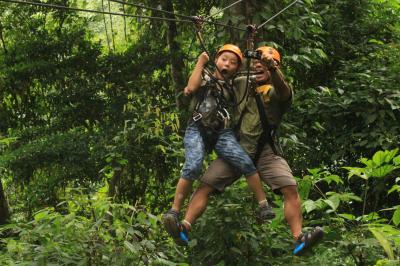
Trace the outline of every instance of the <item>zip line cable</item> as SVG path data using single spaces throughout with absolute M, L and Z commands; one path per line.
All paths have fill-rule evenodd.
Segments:
M 176 19 L 163 17 L 145 16 L 129 14 L 94 10 L 79 8 L 70 7 L 61 5 L 50 4 L 46 3 L 25 1 L 19 0 L 0 0 L 0 2 L 12 3 L 51 8 L 55 9 L 62 10 L 93 13 L 101 14 L 114 15 L 125 17 L 129 17 L 147 19 L 151 19 L 167 21 L 174 21 L 179 22 L 192 23 L 196 21 L 199 21 L 238 30 L 243 31 L 248 31 L 242 28 L 226 24 L 214 22 L 204 18 L 182 15 L 160 9 L 148 7 L 142 5 L 125 2 L 117 0 L 110 0 L 110 1 L 118 3 L 125 5 L 135 6 L 152 10 L 167 13 L 179 17 L 186 18 L 184 19 Z M 255 28 L 259 29 L 261 28 L 273 19 L 285 11 L 300 0 L 296 0 L 284 8 L 267 20 Z M 211 15 L 212 16 L 225 10 L 242 1 L 243 0 L 239 0 L 224 8 L 218 12 Z
M 207 20 L 216 15 L 220 13 L 229 8 L 230 8 L 235 5 L 243 1 L 244 0 L 239 0 L 226 7 L 210 15 L 205 18 Z
M 209 20 L 208 19 L 195 16 L 191 16 L 179 14 L 161 9 L 150 7 L 145 6 L 141 4 L 137 4 L 126 2 L 124 2 L 120 0 L 109 0 L 112 2 L 118 3 L 130 6 L 138 7 L 159 12 L 172 15 L 193 21 L 194 20 L 200 20 L 203 22 L 216 25 L 219 26 L 230 28 L 242 31 L 246 31 L 246 29 L 226 24 L 216 22 Z M 233 6 L 233 4 L 231 5 L 223 9 L 224 10 L 228 8 L 229 7 Z M 235 4 L 244 0 L 238 0 Z
M 153 19 L 157 20 L 174 21 L 179 22 L 192 23 L 192 20 L 183 20 L 168 18 L 160 17 L 148 16 L 144 16 L 128 14 L 112 12 L 93 10 L 78 8 L 64 6 L 44 3 L 34 2 L 25 1 L 13 0 L 0 0 L 0 2 L 5 2 L 9 3 L 22 4 L 34 6 L 45 7 L 61 10 L 68 10 L 80 12 L 96 13 L 99 14 L 114 15 L 126 17 L 140 18 L 145 19 Z
M 279 15 L 289 8 L 293 5 L 299 1 L 300 0 L 296 0 L 294 1 L 290 4 L 281 10 L 270 18 L 258 26 L 257 25 L 257 29 L 260 29 L 261 28 L 266 24 Z
M 109 0 L 112 2 L 121 4 L 131 6 L 137 7 L 150 10 L 159 12 L 172 15 L 179 17 L 188 19 L 192 19 L 192 17 L 190 16 L 178 14 L 174 13 L 175 12 L 168 11 L 161 9 L 150 7 L 145 6 L 141 4 L 138 4 L 126 2 L 119 0 Z

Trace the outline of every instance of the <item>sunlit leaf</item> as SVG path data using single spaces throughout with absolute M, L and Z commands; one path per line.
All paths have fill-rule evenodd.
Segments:
M 338 195 L 335 194 L 333 195 L 327 199 L 323 200 L 324 202 L 330 206 L 333 211 L 335 211 L 338 207 L 340 203 L 340 199 Z
M 366 180 L 370 177 L 365 174 L 365 168 L 353 167 L 342 167 L 345 169 L 349 171 L 348 176 L 348 178 L 350 178 L 355 175 Z
M 400 155 L 398 156 L 396 156 L 393 160 L 394 164 L 396 165 L 400 165 Z
M 395 168 L 395 166 L 391 165 L 384 165 L 382 166 L 372 170 L 371 175 L 373 177 L 383 177 L 387 175 L 392 172 Z
M 374 162 L 375 166 L 379 166 L 383 163 L 385 162 L 386 157 L 386 153 L 383 151 L 379 151 L 377 152 L 373 155 L 372 160 Z
M 352 214 L 342 213 L 344 214 L 339 214 L 337 215 L 348 220 L 355 220 L 356 217 Z
M 390 259 L 394 259 L 394 255 L 393 250 L 390 244 L 390 243 L 380 231 L 377 231 L 380 229 L 374 228 L 370 228 L 370 230 L 381 245 Z
M 393 222 L 397 227 L 400 223 L 400 206 L 397 206 L 397 208 L 393 215 Z
M 305 209 L 307 213 L 309 213 L 316 209 L 317 206 L 316 205 L 314 201 L 310 200 L 306 200 L 306 201 L 302 203 L 304 204 L 302 204 Z
M 324 176 L 324 180 L 329 184 L 332 182 L 335 182 L 337 184 L 343 184 L 343 181 L 340 176 L 336 175 L 329 175 L 325 177 Z

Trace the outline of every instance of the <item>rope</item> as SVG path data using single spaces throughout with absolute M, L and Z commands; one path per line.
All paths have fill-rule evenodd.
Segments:
M 277 13 L 267 20 L 258 26 L 257 25 L 257 29 L 260 29 L 261 28 L 266 24 L 279 15 L 289 8 L 293 5 L 299 1 L 300 0 L 296 0 L 294 1 L 290 4 Z
M 12 0 L 0 0 L 0 2 L 5 2 L 9 3 L 22 4 L 34 6 L 46 7 L 61 10 L 68 10 L 80 12 L 96 13 L 99 14 L 114 15 L 126 17 L 140 18 L 145 19 L 151 19 L 169 21 L 174 21 L 181 22 L 192 23 L 192 20 L 181 20 L 169 18 L 159 17 L 147 16 L 143 16 L 128 14 L 112 12 L 101 11 L 70 7 L 59 5 L 35 2 L 26 1 Z

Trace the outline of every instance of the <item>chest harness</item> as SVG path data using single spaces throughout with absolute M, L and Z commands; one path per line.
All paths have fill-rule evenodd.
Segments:
M 212 76 L 204 75 L 205 83 L 200 89 L 197 95 L 197 102 L 192 115 L 192 119 L 198 126 L 204 142 L 206 146 L 206 151 L 212 151 L 217 140 L 219 131 L 227 128 L 231 118 L 228 109 L 229 102 L 226 96 L 231 98 L 231 94 L 229 89 L 224 82 L 218 80 Z

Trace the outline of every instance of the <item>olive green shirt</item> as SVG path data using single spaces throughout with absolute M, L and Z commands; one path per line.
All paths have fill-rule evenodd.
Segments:
M 234 122 L 238 122 L 242 113 L 242 119 L 239 131 L 240 143 L 244 150 L 253 158 L 257 151 L 257 145 L 263 130 L 259 114 L 255 97 L 255 88 L 249 84 L 249 87 L 246 93 L 246 85 L 247 77 L 238 77 L 234 82 L 236 88 L 235 92 L 237 100 L 240 101 L 244 95 L 244 99 L 236 109 L 234 113 Z M 276 92 L 274 87 L 271 87 L 268 92 L 262 95 L 263 102 L 269 125 L 273 125 L 277 127 L 280 125 L 284 113 L 288 110 L 292 103 L 293 95 L 293 90 L 291 88 L 291 95 L 290 99 L 282 100 Z

